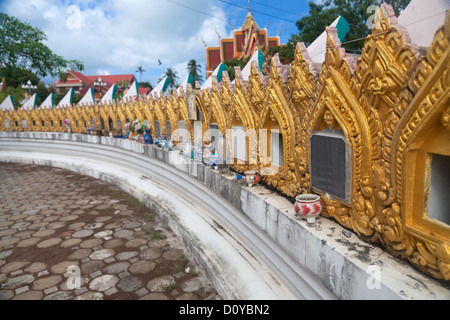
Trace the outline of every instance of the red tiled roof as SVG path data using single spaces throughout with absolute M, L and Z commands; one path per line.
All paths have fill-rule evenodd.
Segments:
M 148 95 L 149 91 L 150 93 L 150 88 L 144 87 L 139 87 L 138 90 L 138 94 L 141 95 Z
M 97 75 L 87 76 L 85 77 L 91 81 L 88 83 L 91 83 L 98 80 L 99 76 L 103 81 L 110 83 L 111 84 L 117 83 L 119 81 L 123 81 L 128 80 L 131 86 L 131 83 L 132 85 L 134 79 L 134 75 L 132 74 L 124 74 L 120 75 Z
M 73 71 L 69 71 L 73 76 L 77 78 L 84 83 L 87 84 L 89 83 L 89 79 L 86 76 L 79 72 Z
M 68 74 L 68 79 L 64 82 L 59 80 L 55 81 L 52 85 L 60 85 L 79 84 L 83 83 L 87 86 L 98 80 L 99 76 L 103 81 L 108 83 L 108 87 L 115 83 L 119 81 L 127 81 L 131 84 L 136 80 L 133 74 L 109 75 L 94 75 L 86 76 L 79 72 L 73 71 L 68 71 L 69 75 Z

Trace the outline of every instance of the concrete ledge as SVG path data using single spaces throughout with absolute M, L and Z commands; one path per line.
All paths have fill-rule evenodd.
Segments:
M 43 164 L 61 167 L 98 178 L 118 185 L 124 190 L 144 201 L 168 221 L 171 226 L 184 240 L 223 296 L 232 299 L 450 299 L 450 290 L 439 282 L 419 272 L 408 264 L 393 257 L 380 249 L 364 242 L 332 220 L 319 218 L 313 228 L 304 221 L 296 219 L 293 205 L 284 198 L 260 186 L 248 187 L 228 176 L 182 157 L 175 151 L 170 152 L 151 145 L 138 144 L 127 140 L 77 134 L 36 132 L 0 132 L 0 161 Z

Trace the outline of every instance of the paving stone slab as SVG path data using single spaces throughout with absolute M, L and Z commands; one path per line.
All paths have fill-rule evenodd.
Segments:
M 60 238 L 52 238 L 43 241 L 37 244 L 37 247 L 40 248 L 46 248 L 57 245 L 61 242 L 62 242 L 62 239 Z
M 42 299 L 44 295 L 42 291 L 37 291 L 31 290 L 29 291 L 28 291 L 19 295 L 14 296 L 12 299 L 13 300 L 40 300 Z
M 132 274 L 146 274 L 154 270 L 156 265 L 156 263 L 152 261 L 139 261 L 130 266 L 129 271 Z
M 56 276 L 52 276 L 38 279 L 37 280 L 33 282 L 32 287 L 33 290 L 42 290 L 47 289 L 54 286 L 60 282 L 61 282 L 63 278 L 61 276 L 57 275 L 54 275 Z
M 137 239 L 132 239 L 126 242 L 125 245 L 128 248 L 136 248 L 141 246 L 145 244 L 147 244 L 148 241 L 146 239 L 140 238 L 135 238 Z
M 87 229 L 89 230 L 81 230 L 76 232 L 72 234 L 72 237 L 77 238 L 83 238 L 91 236 L 94 232 L 95 231 L 91 230 Z
M 13 261 L 1 267 L 0 272 L 6 274 L 23 268 L 29 264 L 29 262 L 25 261 Z
M 43 229 L 45 230 L 40 230 L 34 233 L 33 232 L 33 237 L 35 237 L 40 238 L 49 236 L 55 233 L 56 231 L 53 229 Z
M 78 238 L 74 238 L 76 239 L 72 239 L 64 240 L 64 241 L 60 243 L 60 247 L 64 248 L 68 248 L 76 246 L 82 242 L 82 239 Z
M 104 262 L 100 260 L 96 260 L 92 261 L 88 261 L 82 264 L 81 267 L 81 272 L 84 274 L 91 274 L 94 272 L 101 270 L 104 265 Z
M 75 260 L 79 260 L 83 259 L 87 257 L 92 253 L 92 249 L 85 248 L 83 249 L 79 249 L 74 252 L 67 257 L 68 259 Z
M 78 261 L 63 261 L 51 267 L 51 271 L 54 273 L 58 274 L 62 274 L 67 272 L 68 267 L 75 265 L 77 266 L 79 265 Z
M 47 264 L 40 262 L 35 262 L 33 263 L 24 269 L 25 272 L 30 273 L 37 273 L 42 271 L 46 269 L 47 268 Z
M 86 240 L 81 243 L 80 242 L 80 247 L 83 248 L 94 248 L 102 244 L 103 242 L 103 240 L 101 239 L 88 239 L 90 240 Z
M 129 260 L 134 257 L 135 257 L 140 253 L 137 251 L 125 251 L 127 252 L 122 252 L 116 255 L 115 258 L 119 260 Z
M 133 235 L 134 232 L 131 230 L 121 230 L 114 233 L 114 237 L 119 238 L 126 238 Z
M 16 246 L 17 247 L 27 247 L 36 245 L 37 243 L 41 241 L 41 239 L 39 238 L 28 238 L 23 240 L 22 240 L 17 243 Z
M 103 260 L 108 258 L 114 255 L 114 253 L 115 253 L 113 249 L 102 249 L 104 250 L 99 250 L 92 253 L 89 257 L 94 260 Z
M 111 264 L 103 268 L 103 272 L 109 274 L 118 274 L 127 270 L 130 265 L 130 263 L 126 262 L 116 262 L 118 263 Z
M 152 292 L 163 292 L 167 290 L 167 287 L 175 283 L 175 279 L 172 276 L 168 275 L 163 275 L 165 276 L 161 276 L 149 281 L 146 286 L 147 289 Z
M 140 257 L 142 259 L 148 260 L 152 260 L 156 259 L 162 255 L 163 253 L 162 249 L 156 248 L 148 248 L 150 249 L 146 249 L 141 252 Z
M 34 276 L 33 276 L 29 274 L 25 274 L 20 276 L 8 279 L 8 281 L 2 285 L 2 289 L 12 289 L 26 285 L 30 284 L 35 279 Z
M 104 296 L 101 292 L 90 292 L 90 291 L 76 297 L 75 300 L 103 300 Z
M 67 291 L 60 291 L 53 293 L 45 297 L 43 300 L 71 300 L 72 296 L 72 293 Z
M 120 279 L 117 276 L 113 275 L 103 275 L 94 279 L 90 282 L 89 287 L 90 290 L 99 291 L 105 291 L 113 287 L 118 283 Z
M 117 287 L 121 290 L 125 292 L 133 292 L 143 287 L 144 287 L 144 283 L 139 279 L 135 277 L 129 276 L 128 277 L 121 279 L 117 285 Z

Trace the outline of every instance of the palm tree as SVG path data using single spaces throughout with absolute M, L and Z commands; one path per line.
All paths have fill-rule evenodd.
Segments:
M 164 76 L 166 76 L 169 78 L 170 82 L 169 84 L 170 88 L 173 88 L 178 86 L 177 79 L 178 81 L 177 71 L 176 71 L 172 68 L 169 67 L 164 74 Z
M 195 59 L 191 59 L 188 63 L 187 68 L 188 72 L 192 74 L 194 78 L 194 83 L 198 80 L 200 84 L 203 83 L 201 72 L 201 65 L 197 63 Z
M 146 72 L 147 71 L 143 69 L 142 66 L 139 66 L 135 72 L 139 72 L 140 74 L 140 82 L 142 82 L 142 73 Z

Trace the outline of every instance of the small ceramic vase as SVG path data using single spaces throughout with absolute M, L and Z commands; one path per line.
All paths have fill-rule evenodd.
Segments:
M 260 180 L 260 178 L 254 170 L 250 170 L 245 172 L 245 180 L 247 183 L 249 187 L 252 187 L 254 185 L 258 184 Z
M 306 219 L 309 224 L 315 223 L 315 218 L 321 214 L 323 208 L 321 203 L 320 196 L 315 194 L 301 194 L 296 197 L 295 210 L 296 214 L 301 218 Z

